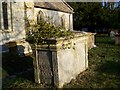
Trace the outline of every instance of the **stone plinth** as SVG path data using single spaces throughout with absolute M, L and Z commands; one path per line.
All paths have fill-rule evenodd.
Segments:
M 6 43 L 5 45 L 9 48 L 9 52 L 14 55 L 17 55 L 22 57 L 31 55 L 32 54 L 32 50 L 29 43 L 23 39 L 21 40 L 11 41 Z

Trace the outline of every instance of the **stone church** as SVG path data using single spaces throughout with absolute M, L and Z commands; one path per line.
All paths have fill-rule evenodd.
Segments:
M 25 1 L 23 2 L 19 2 L 15 0 L 0 0 L 0 47 L 2 47 L 2 52 L 7 52 L 8 50 L 5 44 L 11 42 L 16 42 L 17 46 L 18 45 L 22 44 L 23 46 L 27 47 L 26 43 L 24 43 L 26 36 L 26 29 L 25 22 L 26 24 L 25 18 L 27 15 L 28 20 L 31 20 L 35 22 L 39 22 L 40 17 L 41 18 L 45 18 L 43 19 L 47 20 L 49 16 L 50 20 L 50 23 L 57 25 L 58 25 L 67 29 L 73 30 L 73 8 L 67 4 L 64 0 L 54 0 L 54 2 L 44 2 L 44 0 L 30 0 L 30 2 Z M 26 48 L 26 52 L 27 54 L 27 50 Z
M 50 22 L 49 23 L 57 25 L 62 27 L 66 29 L 67 30 L 73 30 L 73 8 L 68 5 L 64 0 L 54 0 L 54 2 L 44 2 L 48 0 L 30 0 L 30 2 L 25 2 L 27 0 L 24 0 L 24 2 L 17 2 L 19 0 L 0 0 L 0 46 L 2 46 L 2 52 L 8 52 L 13 50 L 9 49 L 8 50 L 9 46 L 16 46 L 17 44 L 17 51 L 20 56 L 25 55 L 29 55 L 27 54 L 32 53 L 32 50 L 28 42 L 25 41 L 26 35 L 26 22 L 29 22 L 29 24 L 36 23 L 38 23 L 43 19 Z M 49 45 L 46 49 L 46 45 L 45 44 L 41 51 L 40 49 L 39 49 L 36 54 L 36 60 L 33 60 L 34 64 L 35 82 L 40 83 L 40 82 L 44 83 L 48 82 L 48 86 L 51 82 L 56 86 L 61 87 L 66 83 L 70 82 L 73 79 L 80 73 L 87 69 L 88 67 L 88 49 L 94 47 L 94 36 L 95 34 L 83 32 L 80 32 L 74 31 L 75 36 L 74 38 L 66 39 L 52 40 L 55 42 L 54 45 Z

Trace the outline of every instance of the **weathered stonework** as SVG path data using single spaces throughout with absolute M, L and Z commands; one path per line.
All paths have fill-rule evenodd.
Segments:
M 72 79 L 76 78 L 77 75 L 82 72 L 88 68 L 88 42 L 89 34 L 79 34 L 72 38 L 66 39 L 62 38 L 58 39 L 51 39 L 47 41 L 54 42 L 54 43 L 46 45 L 38 45 L 37 47 L 33 46 L 32 47 L 33 51 L 36 52 L 36 57 L 34 61 L 35 79 L 36 82 L 39 83 L 49 84 L 53 86 L 62 87 L 65 83 L 69 83 Z
M 22 57 L 25 56 L 31 55 L 32 54 L 32 50 L 30 44 L 26 41 L 23 39 L 24 40 L 19 40 L 15 41 L 17 40 L 9 42 L 5 44 L 9 49 L 10 51 L 10 53 L 12 53 Z M 13 51 L 12 48 L 16 49 Z M 11 47 L 11 51 L 10 49 Z
M 34 10 L 34 14 L 35 18 L 34 16 L 34 21 L 37 22 L 37 17 L 36 17 L 39 11 L 42 11 L 44 15 L 45 19 L 45 20 L 50 21 L 50 23 L 60 26 L 62 26 L 61 23 L 61 19 L 62 15 L 66 16 L 64 17 L 65 19 L 65 23 L 64 21 L 65 25 L 65 27 L 68 31 L 68 29 L 73 30 L 73 23 L 72 18 L 73 20 L 73 15 L 70 13 L 63 12 L 59 11 L 50 10 L 41 8 L 36 8 L 35 6 Z
M 47 40 L 53 43 L 51 45 L 51 43 L 44 45 L 32 46 L 34 58 L 33 62 L 34 64 L 35 82 L 40 83 L 49 84 L 53 86 L 62 87 L 64 84 L 69 82 L 79 74 L 88 68 L 88 49 L 93 47 L 94 41 L 94 34 L 89 33 L 83 34 L 85 33 L 76 33 L 74 37 L 66 39 L 65 38 L 53 39 L 51 39 Z M 0 31 L 0 45 L 5 44 L 9 47 L 15 46 L 20 52 L 20 56 L 22 54 L 28 55 L 27 54 L 32 52 L 29 46 L 28 42 L 24 41 L 24 40 L 26 36 L 26 17 L 31 25 L 32 24 L 31 22 L 32 20 L 34 24 L 35 23 L 37 22 L 37 16 L 39 11 L 42 11 L 44 14 L 46 20 L 46 17 L 52 18 L 51 24 L 55 24 L 61 26 L 61 22 L 62 22 L 61 18 L 64 14 L 65 18 L 65 27 L 68 31 L 68 29 L 73 30 L 73 19 L 72 21 L 73 16 L 72 12 L 67 12 L 65 11 L 68 9 L 72 10 L 67 4 L 63 3 L 63 0 L 60 0 L 62 5 L 66 6 L 67 9 L 66 10 L 61 10 L 57 9 L 56 11 L 57 6 L 55 5 L 56 6 L 55 9 L 47 8 L 41 8 L 40 6 L 36 7 L 34 6 L 34 2 L 12 2 L 11 5 L 11 30 L 5 31 L 4 30 Z M 1 15 L 3 13 L 1 12 L 0 12 Z M 16 53 L 18 52 L 15 49 Z M 20 51 L 23 50 L 23 52 Z
M 87 33 L 89 34 L 88 41 L 88 48 L 90 49 L 96 46 L 95 43 L 95 37 L 96 33 Z
M 39 4 L 37 8 L 35 5 L 34 0 L 30 0 L 30 2 L 13 2 L 15 1 L 10 2 L 10 0 L 6 0 L 6 1 L 8 5 L 8 12 L 9 26 L 10 27 L 9 30 L 4 30 L 3 27 L 1 31 L 1 26 L 4 27 L 3 22 L 3 17 L 2 18 L 1 16 L 3 16 L 2 4 L 3 1 L 0 0 L 0 23 L 1 24 L 0 27 L 0 47 L 6 43 L 14 41 L 22 40 L 26 38 L 26 36 L 27 24 L 26 26 L 27 20 L 25 19 L 28 19 L 29 24 L 32 25 L 32 24 L 37 22 L 37 16 L 39 11 L 42 11 L 44 14 L 44 19 L 48 19 L 48 16 L 50 20 L 51 19 L 50 23 L 53 24 L 60 26 L 61 26 L 61 16 L 64 15 L 65 15 L 65 27 L 68 31 L 68 29 L 73 30 L 73 11 L 71 7 L 66 4 L 66 3 L 61 0 L 60 1 L 60 3 L 61 5 L 59 9 L 56 8 L 59 8 L 56 6 L 60 4 L 56 2 L 57 3 L 52 4 L 53 8 L 51 10 L 51 7 L 49 5 L 51 5 L 51 2 L 47 3 L 48 5 L 46 5 L 43 9 Z M 5 50 L 3 51 L 9 51 L 7 47 L 5 45 Z M 60 8 L 62 7 L 63 4 L 63 8 Z M 70 10 L 69 11 L 69 12 L 66 11 Z M 0 53 L 2 53 L 1 50 Z M 45 2 L 43 2 L 44 3 L 45 5 Z M 42 3 L 41 1 L 40 3 Z M 56 9 L 54 9 L 55 7 Z
M 25 29 L 24 14 L 24 2 L 17 2 L 15 3 L 11 2 L 10 6 L 11 4 L 11 11 L 10 11 L 12 16 L 11 17 L 12 19 L 11 24 L 9 24 L 11 28 L 12 29 L 6 30 L 4 30 L 0 31 L 0 45 L 3 44 L 4 44 L 10 41 L 19 40 L 25 38 Z M 0 13 L 2 13 L 1 11 Z

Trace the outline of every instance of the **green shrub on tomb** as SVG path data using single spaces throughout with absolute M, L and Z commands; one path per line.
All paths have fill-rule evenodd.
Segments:
M 61 37 L 65 38 L 72 37 L 73 36 L 72 31 L 68 30 L 64 30 L 66 29 L 59 27 L 61 26 L 57 26 L 53 24 L 51 24 L 45 21 L 42 21 L 36 24 L 31 24 L 33 25 L 28 24 L 27 29 L 28 29 L 27 32 L 26 40 L 31 43 L 34 44 L 44 44 L 45 42 L 45 40 L 56 39 Z

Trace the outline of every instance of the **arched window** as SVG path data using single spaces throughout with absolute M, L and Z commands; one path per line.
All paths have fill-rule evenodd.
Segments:
M 8 2 L 8 0 L 1 0 L 3 1 L 0 0 L 0 30 L 11 30 L 11 2 Z
M 61 17 L 61 24 L 62 28 L 65 28 L 65 17 L 64 13 Z
M 3 21 L 4 29 L 8 29 L 8 13 L 7 2 L 2 2 L 2 6 L 3 14 Z
M 38 24 L 42 21 L 44 21 L 44 15 L 42 11 L 40 10 L 37 15 L 37 24 Z
M 0 31 L 2 28 L 2 22 L 1 11 L 2 13 L 1 8 L 2 8 L 1 5 L 1 0 L 0 2 Z

